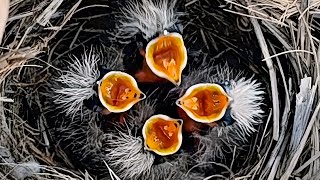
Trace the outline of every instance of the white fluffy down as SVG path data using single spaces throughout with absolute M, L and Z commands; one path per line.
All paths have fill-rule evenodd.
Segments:
M 166 29 L 170 28 L 172 26 L 176 23 L 178 18 L 176 13 L 174 12 L 174 8 L 176 4 L 176 0 L 168 1 L 170 0 L 160 0 L 156 1 L 152 0 L 140 0 L 142 1 L 131 0 L 126 7 L 122 9 L 122 14 L 119 18 L 120 24 L 118 28 L 119 34 L 118 36 L 123 37 L 131 37 L 140 32 L 143 34 L 144 38 L 148 40 L 150 38 L 154 36 L 157 32 L 162 32 Z
M 93 87 L 100 75 L 98 65 L 103 65 L 107 68 L 113 70 L 124 70 L 123 61 L 120 54 L 122 53 L 111 47 L 105 47 L 103 44 L 100 48 L 96 48 L 92 47 L 84 51 L 80 58 L 73 56 L 70 57 L 68 68 L 66 71 L 63 71 L 62 75 L 56 78 L 54 78 L 52 84 L 56 85 L 52 88 L 54 92 L 54 101 L 56 108 L 61 110 L 63 112 L 74 117 L 76 112 L 82 111 L 83 103 L 84 100 L 89 98 L 95 93 L 96 93 L 93 89 Z
M 231 80 L 231 87 L 229 93 L 230 97 L 233 99 L 230 106 L 231 108 L 231 116 L 235 121 L 239 123 L 240 127 L 244 132 L 249 133 L 255 131 L 254 125 L 259 123 L 262 116 L 264 112 L 261 108 L 262 104 L 264 91 L 260 89 L 261 83 L 257 83 L 257 81 L 252 78 L 246 80 L 244 77 L 235 81 Z
M 106 144 L 108 148 L 106 148 L 108 163 L 112 168 L 117 169 L 117 175 L 124 179 L 138 179 L 143 177 L 147 177 L 150 175 L 155 156 L 151 153 L 149 151 L 145 151 L 142 137 L 136 136 L 136 134 L 131 132 L 132 129 L 136 127 L 142 127 L 144 123 L 148 118 L 154 114 L 155 108 L 155 102 L 149 100 L 145 100 L 135 106 L 135 108 L 131 109 L 128 114 L 128 119 L 126 120 L 127 128 L 128 128 L 125 132 L 107 133 L 106 135 L 107 139 Z
M 244 133 L 248 135 L 255 131 L 254 125 L 261 123 L 261 119 L 263 116 L 264 111 L 262 109 L 263 102 L 265 93 L 261 86 L 262 84 L 253 78 L 246 78 L 243 72 L 237 72 L 229 67 L 227 63 L 223 66 L 216 66 L 216 75 L 211 80 L 211 82 L 216 82 L 220 83 L 225 84 L 227 94 L 233 99 L 230 104 L 231 112 L 231 116 L 238 124 L 239 129 Z
M 106 150 L 108 161 L 109 164 L 117 169 L 117 173 L 121 178 L 126 179 L 135 179 L 141 176 L 149 176 L 151 168 L 153 164 L 155 156 L 150 153 L 144 150 L 142 137 L 136 137 L 130 134 L 119 132 L 118 134 L 112 133 L 107 133 L 108 139 L 106 143 L 108 147 Z
M 100 61 L 100 56 L 92 49 L 89 51 L 85 52 L 80 59 L 74 56 L 70 58 L 72 63 L 68 69 L 59 77 L 55 80 L 60 84 L 61 88 L 57 89 L 54 89 L 55 94 L 54 103 L 63 111 L 68 115 L 74 116 L 75 113 L 82 109 L 83 103 L 84 100 L 90 97 L 95 93 L 92 88 L 96 81 L 99 76 L 99 70 L 98 72 L 97 62 Z

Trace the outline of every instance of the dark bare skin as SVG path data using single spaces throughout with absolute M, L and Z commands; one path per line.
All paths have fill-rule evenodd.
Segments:
M 109 115 L 111 112 L 106 108 L 105 108 L 99 112 L 101 113 L 99 114 L 105 115 Z
M 152 82 L 167 82 L 167 80 L 159 77 L 153 73 L 149 67 L 148 66 L 145 59 L 144 58 L 142 69 L 137 72 L 134 76 L 137 80 L 139 82 L 151 83 Z M 145 50 L 141 49 L 139 49 L 140 55 L 144 57 L 145 57 Z

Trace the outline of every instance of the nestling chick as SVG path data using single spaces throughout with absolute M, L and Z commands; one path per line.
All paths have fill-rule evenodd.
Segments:
M 184 131 L 192 134 L 198 139 L 199 145 L 203 149 L 199 153 L 199 162 L 204 161 L 208 161 L 224 155 L 224 146 L 228 147 L 239 146 L 246 141 L 247 136 L 256 131 L 255 126 L 260 123 L 264 112 L 262 108 L 265 91 L 262 90 L 262 84 L 258 82 L 252 77 L 247 79 L 243 74 L 230 69 L 227 64 L 223 66 L 204 66 L 191 70 L 189 74 L 184 77 L 181 86 L 173 89 L 170 94 L 179 94 L 180 98 L 177 102 L 179 115 L 184 121 Z M 215 90 L 209 90 L 214 86 Z
M 176 1 L 170 2 L 166 0 L 162 0 L 158 2 L 142 0 L 138 2 L 129 2 L 122 10 L 122 14 L 119 18 L 121 19 L 118 28 L 119 32 L 118 37 L 130 38 L 135 37 L 134 41 L 127 45 L 126 49 L 124 52 L 127 57 L 125 61 L 132 61 L 132 56 L 140 57 L 142 65 L 139 70 L 135 72 L 135 76 L 138 82 L 163 82 L 163 78 L 178 86 L 181 82 L 181 77 L 183 69 L 186 67 L 187 61 L 187 53 L 182 36 L 182 28 L 178 21 L 179 13 L 175 10 Z
M 180 155 L 166 157 L 161 155 L 168 155 L 177 151 L 175 150 L 170 153 L 161 150 L 156 153 L 149 150 L 154 147 L 149 147 L 148 151 L 145 146 L 147 138 L 143 138 L 143 136 L 148 136 L 146 132 L 144 135 L 143 129 L 146 129 L 148 120 L 157 120 L 157 118 L 164 118 L 173 123 L 178 122 L 171 118 L 157 115 L 156 109 L 157 102 L 149 99 L 148 99 L 138 104 L 128 111 L 128 115 L 125 121 L 126 126 L 124 130 L 114 130 L 107 133 L 106 150 L 106 157 L 108 157 L 108 164 L 118 170 L 117 172 L 119 176 L 124 179 L 143 179 L 147 180 L 152 179 L 167 179 L 173 177 L 177 179 L 186 178 L 185 173 L 180 170 L 186 169 L 187 161 L 178 158 L 183 158 L 186 156 Z M 165 128 L 165 126 L 158 126 L 161 130 L 161 127 Z M 167 134 L 169 137 L 170 130 L 169 129 Z M 171 128 L 175 129 L 175 124 Z M 183 137 L 179 137 L 178 141 Z M 161 141 L 163 138 L 158 139 Z M 160 156 L 158 155 L 160 151 Z
M 136 103 L 144 99 L 145 95 L 142 93 L 133 77 L 123 71 L 123 61 L 116 52 L 110 49 L 107 49 L 109 55 L 105 60 L 100 52 L 92 48 L 88 51 L 85 51 L 79 59 L 75 56 L 69 60 L 71 61 L 67 71 L 63 72 L 63 74 L 55 80 L 58 84 L 54 90 L 55 94 L 55 98 L 54 102 L 58 107 L 60 109 L 68 115 L 74 116 L 75 113 L 82 109 L 83 105 L 94 111 L 99 112 L 106 115 L 112 112 L 123 112 L 128 110 Z
M 182 142 L 182 129 L 183 121 L 180 119 L 175 119 L 165 115 L 159 114 L 155 115 L 154 115 L 147 120 L 146 121 L 143 127 L 142 132 L 143 135 L 145 148 L 150 151 L 152 151 L 159 155 L 163 156 L 170 155 L 175 153 L 180 149 Z

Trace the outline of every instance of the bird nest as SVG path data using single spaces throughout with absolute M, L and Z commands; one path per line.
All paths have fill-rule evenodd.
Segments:
M 319 91 L 318 84 L 320 75 L 319 18 L 319 1 L 285 0 L 220 0 L 214 1 L 186 0 L 176 1 L 162 0 L 156 4 L 151 1 L 93 1 L 85 0 L 71 1 L 49 0 L 35 1 L 31 0 L 15 1 L 4 0 L 0 8 L 0 86 L 0 179 L 190 179 L 319 179 L 320 157 L 319 148 Z M 152 38 L 154 30 L 173 26 L 177 29 L 183 29 L 183 39 L 188 52 L 188 63 L 180 86 L 152 84 L 141 84 L 141 89 L 147 94 L 147 99 L 137 104 L 125 114 L 113 114 L 105 116 L 88 109 L 83 103 L 95 91 L 91 88 L 99 75 L 99 65 L 134 72 L 141 62 L 129 61 L 126 55 L 137 50 L 131 43 L 137 41 L 136 36 L 141 30 L 145 39 Z M 192 85 L 204 82 L 216 82 L 230 88 L 230 93 L 234 101 L 230 113 L 234 122 L 218 122 L 203 133 L 190 133 L 184 136 L 181 150 L 171 156 L 160 156 L 145 150 L 141 133 L 141 125 L 154 114 L 166 114 L 175 117 L 177 113 L 173 102 Z M 142 22 L 131 18 L 143 19 L 142 14 L 147 14 L 149 18 Z M 248 112 L 240 115 L 236 112 Z

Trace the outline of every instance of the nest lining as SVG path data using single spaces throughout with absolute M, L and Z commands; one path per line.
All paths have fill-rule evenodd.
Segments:
M 266 74 L 266 67 L 261 66 L 261 62 L 255 62 L 261 59 L 258 45 L 251 45 L 255 43 L 255 41 L 252 41 L 254 39 L 254 33 L 243 32 L 243 31 L 235 31 L 235 32 L 244 33 L 244 35 L 240 39 L 247 39 L 247 40 L 237 41 L 238 43 L 232 43 L 229 42 L 235 42 L 229 38 L 230 34 L 228 34 L 228 28 L 225 33 L 229 36 L 224 39 L 217 36 L 217 34 L 223 34 L 218 32 L 226 29 L 219 29 L 219 25 L 214 26 L 217 27 L 210 29 L 211 26 L 202 25 L 202 23 L 197 23 L 196 27 L 200 27 L 199 32 L 193 34 L 191 33 L 188 35 L 189 37 L 185 38 L 189 40 L 186 44 L 194 49 L 195 52 L 199 52 L 199 48 L 202 53 L 208 51 L 209 48 L 211 50 L 214 49 L 214 52 L 209 52 L 218 56 L 217 57 L 222 59 L 232 59 L 230 63 L 234 65 L 235 67 L 241 66 L 243 69 L 247 69 L 247 67 L 256 73 L 259 72 L 263 79 L 267 79 L 268 76 L 262 75 L 262 74 Z M 6 91 L 2 91 L 5 96 L 9 96 L 10 98 L 15 99 L 17 102 L 23 102 L 21 110 L 16 108 L 17 104 L 15 106 L 7 106 L 6 109 L 9 109 L 10 111 L 6 110 L 6 116 L 1 117 L 9 122 L 23 122 L 23 120 L 18 119 L 15 116 L 12 116 L 13 121 L 10 117 L 11 112 L 14 112 L 23 117 L 23 119 L 27 120 L 28 124 L 34 128 L 38 128 L 40 130 L 44 130 L 43 126 L 47 126 L 47 123 L 50 123 L 47 118 L 44 118 L 41 115 L 41 107 L 49 107 L 45 105 L 39 105 L 39 93 L 36 91 L 43 82 L 46 81 L 46 78 L 43 79 L 35 76 L 34 74 L 40 74 L 38 76 L 42 75 L 40 72 L 32 68 L 25 67 L 19 75 L 15 77 L 15 74 L 12 75 L 13 78 L 8 77 L 6 79 L 2 78 L 1 81 L 6 80 Z M 260 146 L 259 150 L 254 150 L 260 152 L 264 157 L 259 161 L 259 159 L 251 157 L 246 159 L 245 162 L 250 162 L 246 168 L 237 169 L 235 168 L 234 169 L 238 174 L 238 176 L 247 174 L 252 175 L 252 171 L 256 172 L 254 174 L 260 174 L 260 177 L 266 177 L 267 172 L 271 170 L 272 173 L 269 174 L 269 177 L 272 176 L 274 171 L 272 168 L 272 159 L 275 158 L 275 153 L 280 150 L 280 156 L 285 154 L 283 150 L 286 147 L 281 145 L 283 141 L 281 139 L 284 140 L 285 143 L 289 141 L 288 138 L 284 138 L 283 133 L 287 131 L 285 129 L 287 125 L 287 121 L 286 118 L 290 118 L 290 116 L 283 116 L 283 119 L 280 130 L 279 143 L 272 147 Z M 294 81 L 293 84 L 282 83 L 288 87 L 282 87 L 282 84 L 279 84 L 278 88 L 280 92 L 282 91 L 282 88 L 284 88 L 283 92 L 291 92 L 286 94 L 290 97 L 286 101 L 290 100 L 293 94 L 292 93 L 293 91 L 298 89 L 297 84 L 299 84 L 298 79 L 304 76 L 302 75 L 305 73 L 312 75 L 316 71 L 316 65 L 315 70 L 308 71 L 309 67 L 312 68 L 313 66 L 308 66 L 308 63 L 305 64 L 298 61 L 295 58 L 293 54 L 289 54 L 288 59 L 290 60 L 290 63 L 284 63 L 281 65 L 289 68 L 281 68 L 279 61 L 276 65 L 279 69 L 278 73 L 281 74 L 282 69 L 285 71 L 285 76 L 292 76 Z M 210 3 L 206 2 L 199 3 L 199 2 L 186 2 L 187 11 L 194 12 L 191 17 L 201 17 L 201 15 L 205 14 L 206 16 L 212 17 L 208 20 L 213 21 L 214 19 L 218 19 L 216 22 L 223 24 L 220 27 L 225 27 L 228 22 L 220 20 L 222 19 L 221 16 L 224 17 L 227 14 L 221 10 L 213 11 L 216 16 L 214 17 L 210 13 L 213 13 L 209 11 L 207 7 Z M 90 159 L 90 157 L 94 157 L 97 154 L 95 151 L 97 147 L 101 147 L 102 146 L 100 142 L 104 140 L 102 137 L 102 140 L 98 138 L 101 134 L 104 134 L 101 131 L 98 131 L 98 125 L 92 121 L 88 122 L 86 126 L 86 122 L 83 122 L 83 124 L 78 125 L 78 127 L 90 127 L 88 131 L 79 132 L 79 134 L 84 134 L 87 135 L 88 132 L 92 132 L 90 137 L 94 137 L 91 139 L 80 139 L 79 142 L 87 142 L 87 144 L 94 145 L 90 147 L 89 145 L 89 150 L 91 148 L 92 150 L 88 152 L 89 155 L 84 158 Z M 12 65 L 11 68 L 25 63 L 33 64 L 34 61 L 28 62 L 25 59 L 29 59 L 38 54 L 38 51 L 41 48 L 33 46 L 31 49 L 22 49 L 19 51 L 18 55 L 22 55 L 22 60 L 19 61 L 20 56 L 17 56 L 17 61 L 12 61 L 14 64 L 9 64 Z M 40 144 L 34 144 L 32 140 L 32 145 L 28 144 L 28 149 L 32 149 L 27 151 L 31 151 L 25 154 L 32 154 L 38 159 L 38 161 L 44 162 L 46 164 L 52 165 L 52 162 L 56 162 L 60 160 L 46 160 L 43 157 L 47 157 L 48 153 L 46 153 L 47 155 L 36 153 L 35 147 L 44 149 L 44 152 L 50 150 L 47 147 Z M 280 27 L 277 32 L 275 26 L 269 22 L 275 22 L 274 18 L 279 19 L 279 16 L 277 15 L 278 11 L 265 10 L 269 12 L 270 19 L 265 19 L 261 22 L 266 31 L 274 32 L 289 35 L 286 33 L 281 32 L 283 30 Z M 270 36 L 270 40 L 272 43 L 267 44 L 268 46 L 274 47 L 274 49 L 272 48 L 268 51 L 273 52 L 275 55 L 277 52 L 283 51 L 283 48 L 279 48 L 279 43 L 277 42 L 278 39 L 284 45 L 285 49 L 288 49 L 288 44 L 292 43 L 284 36 L 275 36 L 274 38 Z M 56 59 L 49 58 L 46 63 L 44 63 L 38 59 L 40 65 L 46 65 L 47 62 L 52 62 L 54 66 L 59 67 L 59 60 L 64 55 L 68 53 L 61 53 L 62 55 L 57 55 Z M 260 165 L 260 167 L 256 166 L 254 169 L 250 169 L 251 166 L 249 164 L 255 165 L 257 162 L 265 162 L 265 159 L 269 153 L 266 152 L 271 152 L 273 150 L 269 163 L 266 163 L 265 166 Z M 92 39 L 83 43 L 79 43 L 80 46 L 87 43 L 88 45 L 98 41 L 101 41 L 108 44 L 109 42 L 105 42 L 103 35 L 96 39 Z M 281 109 L 283 107 L 285 111 L 284 114 L 294 107 L 292 104 L 290 107 L 288 107 L 290 104 L 284 101 L 280 100 Z M 280 17 L 280 20 L 284 21 L 277 21 L 277 23 L 283 24 L 285 25 L 293 22 L 290 16 L 286 18 L 281 19 L 282 17 Z M 300 172 L 295 172 L 295 176 L 302 172 L 302 176 L 312 177 L 312 171 L 310 170 L 308 172 L 298 169 Z M 88 29 L 84 30 L 84 32 L 88 32 L 88 34 L 83 36 L 79 35 L 79 42 L 83 42 L 86 37 L 96 33 L 92 33 L 91 28 L 90 33 Z M 48 175 L 34 174 L 37 177 L 45 176 L 54 176 L 55 174 L 60 174 L 54 170 L 54 168 L 50 167 L 47 169 L 53 169 L 48 172 L 53 173 Z M 60 50 L 68 46 L 74 48 L 70 45 L 70 38 L 62 43 L 58 42 L 58 44 L 62 45 Z M 59 170 L 60 172 L 66 174 L 64 177 L 67 179 L 70 174 L 73 178 L 81 178 L 79 176 L 72 173 L 67 173 L 64 171 Z M 265 135 L 270 135 L 270 126 L 266 126 L 267 127 L 264 132 L 262 128 L 258 130 Z M 189 27 L 191 30 L 193 26 L 197 21 L 205 21 L 201 18 L 194 19 L 192 20 Z M 19 98 L 19 95 L 10 95 L 10 91 L 22 91 L 21 96 L 24 98 Z M 69 162 L 68 158 L 62 158 L 62 162 L 71 167 L 73 163 Z M 13 130 L 19 135 L 21 132 L 24 137 L 25 132 L 19 128 L 13 128 Z M 68 23 L 65 30 L 63 28 L 61 36 L 64 35 L 63 31 L 68 31 L 69 28 L 72 27 L 72 19 L 70 23 L 70 27 Z M 282 172 L 290 171 L 293 168 L 284 164 L 280 165 L 285 169 L 288 168 L 287 171 L 282 170 Z M 227 1 L 235 6 L 235 11 L 243 13 L 242 11 L 237 8 L 242 6 L 237 6 L 237 4 Z M 107 169 L 105 164 L 102 163 L 96 163 L 101 169 Z M 309 159 L 308 156 L 301 156 L 300 159 L 301 163 Z M 28 82 L 24 84 L 18 84 L 18 90 L 14 89 L 17 85 L 17 81 L 16 77 L 18 77 L 18 82 Z M 263 139 L 265 142 L 271 143 L 270 136 L 267 136 L 266 140 L 262 138 L 261 143 Z M 240 51 L 229 50 L 234 49 L 235 47 L 242 47 Z M 42 139 L 46 133 L 40 133 L 37 135 Z M 283 2 L 271 1 L 272 4 L 280 3 L 276 5 L 283 5 L 281 4 Z M 247 41 L 251 48 L 243 48 Z M 17 158 L 17 162 L 25 162 L 23 158 Z M 252 139 L 253 144 L 257 144 L 259 139 Z M 20 7 L 31 5 L 26 3 L 19 4 Z M 316 132 L 312 133 L 312 137 L 309 138 L 316 139 Z M 301 58 L 307 57 L 307 62 L 310 62 L 310 57 L 306 55 Z M 236 22 L 239 23 L 239 19 L 242 21 L 247 18 L 238 18 Z M 246 153 L 249 157 L 254 151 L 250 151 Z M 28 41 L 27 42 L 21 40 L 24 44 L 33 44 Z M 9 73 L 5 73 L 3 77 L 7 77 L 10 72 L 12 72 L 10 69 Z M 3 140 L 1 143 L 4 142 L 3 144 L 15 144 L 11 142 L 7 143 Z M 291 7 L 284 12 L 291 11 L 293 6 L 288 6 Z M 65 11 L 65 9 L 58 10 L 59 14 Z M 212 39 L 218 39 L 222 41 L 218 43 Z M 231 58 L 227 56 L 234 56 L 236 54 L 238 58 Z M 195 61 L 194 64 L 202 63 L 202 61 Z M 24 112 L 27 112 L 35 111 L 35 113 L 29 114 Z M 73 168 L 68 168 L 67 171 L 74 171 Z M 4 129 L 12 129 L 11 125 L 9 124 L 9 127 Z M 301 7 L 307 7 L 302 2 Z M 17 52 L 7 52 L 11 55 Z M 38 119 L 35 124 L 32 119 Z M 98 133 L 91 131 L 92 129 L 97 130 Z M 224 174 L 227 177 L 234 174 Z M 14 155 L 15 157 L 23 157 L 27 155 L 18 156 Z M 217 5 L 219 2 L 216 2 L 216 9 L 219 9 Z M 76 17 L 73 18 L 80 20 L 81 17 Z M 50 73 L 57 73 L 51 71 L 45 71 Z M 27 136 L 35 136 L 27 133 Z M 312 144 L 316 147 L 314 140 Z M 49 1 L 42 4 L 49 4 Z M 64 6 L 66 9 L 71 6 Z M 244 58 L 250 61 L 243 61 Z M 293 70 L 290 70 L 290 67 L 293 66 Z M 70 5 L 76 7 L 77 4 Z M 205 11 L 195 11 L 201 9 Z M 79 45 L 73 41 L 77 47 Z M 42 60 L 46 58 L 40 56 Z M 63 157 L 63 153 L 58 156 Z M 50 139 L 51 143 L 55 142 Z M 84 6 L 87 2 L 83 2 Z M 196 14 L 200 12 L 204 14 Z M 30 110 L 26 110 L 29 106 Z M 67 130 L 63 128 L 59 130 Z M 293 158 L 287 157 L 289 160 Z M 317 169 L 315 165 L 313 169 Z M 260 168 L 260 172 L 256 168 Z M 231 11 L 234 11 L 231 6 Z M 258 28 L 254 27 L 255 31 Z M 317 37 L 317 34 L 314 34 L 315 37 Z M 10 90 L 11 87 L 13 87 L 13 90 Z M 75 127 L 77 127 L 77 124 L 74 124 Z M 301 134 L 300 137 L 306 134 Z M 16 137 L 20 136 L 14 136 L 13 140 Z M 298 148 L 301 151 L 301 146 Z M 279 162 L 274 162 L 279 165 Z M 258 16 L 262 14 L 257 13 Z M 293 150 L 291 152 L 298 152 Z M 314 152 L 309 153 L 312 155 Z M 284 6 L 278 6 L 278 7 L 284 7 Z M 55 14 L 56 17 L 60 17 Z M 254 24 L 254 21 L 250 22 Z M 95 30 L 94 32 L 100 32 Z M 220 52 L 215 54 L 214 52 Z M 314 94 L 310 96 L 316 96 Z M 305 123 L 305 127 L 308 125 Z M 29 127 L 23 127 L 23 128 L 29 128 Z M 304 137 L 304 143 L 306 140 Z M 293 149 L 297 148 L 297 145 Z M 264 55 L 267 56 L 266 52 Z M 75 33 L 70 33 L 70 35 Z M 33 40 L 30 38 L 28 40 Z M 242 59 L 237 61 L 237 59 Z M 43 68 L 48 70 L 48 68 Z M 314 121 L 315 117 L 312 119 Z M 35 130 L 30 130 L 30 132 Z M 269 67 L 271 66 L 268 63 Z M 93 169 L 93 172 L 96 168 Z M 79 173 L 80 176 L 83 176 Z M 266 18 L 262 16 L 262 18 Z M 248 27 L 252 29 L 252 27 Z M 66 39 L 66 35 L 64 39 Z M 38 42 L 36 40 L 33 41 Z M 309 43 L 313 43 L 309 41 Z M 41 140 L 39 142 L 43 142 Z M 43 169 L 43 171 L 47 171 Z M 202 46 L 205 45 L 206 47 Z M 54 4 L 54 2 L 51 3 Z M 293 23 L 295 25 L 296 23 Z M 52 33 L 55 34 L 55 32 Z M 73 40 L 77 38 L 72 39 Z M 57 49 L 59 51 L 59 48 Z M 219 54 L 221 52 L 222 54 Z M 28 56 L 25 55 L 28 54 Z M 16 72 L 19 73 L 19 71 Z M 23 97 L 25 95 L 27 96 Z
M 241 126 L 235 126 L 225 127 L 228 129 L 224 131 L 224 127 L 218 128 L 209 133 L 207 137 L 203 138 L 199 137 L 200 143 L 205 144 L 210 144 L 205 147 L 206 151 L 203 156 L 199 150 L 200 155 L 198 160 L 193 157 L 193 155 L 180 154 L 180 153 L 176 155 L 179 160 L 179 157 L 186 157 L 186 162 L 174 160 L 171 162 L 170 160 L 166 160 L 166 158 L 160 158 L 161 161 L 165 161 L 156 166 L 155 163 L 159 157 L 157 159 L 154 155 L 144 151 L 142 147 L 142 141 L 141 137 L 142 136 L 138 137 L 131 132 L 133 127 L 129 126 L 127 131 L 120 133 L 116 131 L 112 133 L 108 133 L 108 130 L 103 128 L 104 121 L 108 121 L 108 116 L 107 119 L 103 118 L 95 121 L 101 122 L 100 127 L 103 131 L 107 132 L 104 136 L 111 138 L 110 140 L 101 141 L 102 147 L 97 147 L 96 152 L 98 157 L 106 156 L 105 160 L 112 169 L 118 174 L 120 178 L 138 178 L 145 178 L 147 179 L 153 177 L 153 171 L 157 172 L 163 172 L 163 178 L 160 173 L 158 179 L 166 179 L 166 177 L 173 173 L 175 178 L 194 178 L 192 177 L 188 177 L 184 174 L 187 172 L 187 166 L 193 167 L 196 164 L 187 163 L 187 161 L 201 162 L 205 160 L 204 162 L 208 162 L 211 160 L 215 160 L 219 159 L 227 162 L 224 156 L 228 153 L 223 148 L 230 150 L 233 145 L 237 145 L 240 150 L 243 145 L 249 142 L 247 139 L 249 136 L 245 135 L 238 136 L 246 132 L 244 131 L 248 131 L 247 134 L 254 129 L 248 130 L 240 129 Z M 92 158 L 96 160 L 99 159 L 93 158 L 94 154 L 92 154 L 93 148 L 85 144 L 81 145 L 81 143 L 76 146 L 70 147 L 70 143 L 74 141 L 79 141 L 79 134 L 75 132 L 76 136 L 74 136 L 75 140 L 73 140 L 71 135 L 68 135 L 70 139 L 66 141 L 64 139 L 60 140 L 68 145 L 65 148 L 66 152 L 70 152 L 75 153 L 72 159 L 80 159 L 76 161 L 81 163 L 86 168 L 86 164 L 103 164 L 103 161 L 97 162 L 95 161 L 91 162 L 90 159 Z M 94 68 L 95 70 L 89 75 L 83 76 L 89 78 L 86 82 L 91 83 L 96 81 L 99 73 L 94 73 L 97 68 L 94 64 L 97 58 L 91 56 L 91 51 L 83 53 L 89 55 L 82 55 L 82 62 L 78 59 L 74 59 L 76 64 L 71 66 L 79 65 L 83 70 L 90 69 Z M 73 129 L 73 126 L 65 126 L 59 129 L 64 129 L 68 132 L 73 132 L 82 131 L 81 136 L 83 136 L 81 142 L 91 143 L 84 139 L 90 139 L 92 137 L 84 138 L 90 134 L 84 132 L 91 131 L 97 131 L 93 129 L 89 130 L 88 127 L 88 123 L 83 124 L 84 119 L 79 116 L 76 124 L 79 124 L 76 129 Z M 220 82 L 228 80 L 236 80 L 240 74 L 233 77 L 232 78 L 233 72 L 228 70 L 228 66 L 222 67 L 226 71 L 217 72 L 219 78 L 215 80 Z M 71 74 L 67 73 L 61 76 L 57 79 L 63 78 L 60 82 L 57 87 L 64 91 L 66 87 L 73 85 L 71 81 L 69 82 L 62 80 L 65 79 L 74 79 L 72 73 L 76 74 L 79 72 L 73 71 Z M 197 56 L 189 56 L 189 65 L 197 64 L 201 63 L 206 65 L 206 69 L 212 68 L 206 64 L 208 63 L 213 64 L 211 58 L 204 59 L 206 60 L 202 62 L 201 61 L 198 53 Z M 153 36 L 159 31 L 161 31 L 162 26 L 154 26 L 160 28 L 160 30 L 153 30 L 149 31 L 145 30 L 141 30 L 145 37 L 149 38 Z M 60 93 L 60 90 L 58 90 L 53 93 L 57 93 L 63 95 L 57 100 L 69 100 L 68 91 L 66 91 L 67 94 Z M 105 176 L 106 168 L 102 168 L 94 166 L 94 169 L 91 165 L 90 169 L 97 171 L 101 171 L 101 176 Z M 143 117 L 144 119 L 135 118 L 131 119 L 137 123 L 138 123 L 137 127 L 142 128 L 141 122 L 143 122 L 149 117 Z M 223 138 L 224 135 L 226 139 L 220 141 L 221 144 L 217 143 L 211 143 L 212 140 L 206 142 L 205 139 Z M 122 22 L 120 18 L 121 27 L 127 25 L 125 22 L 126 18 L 131 22 L 132 21 L 128 15 L 125 15 Z M 202 170 L 203 177 L 207 174 L 205 169 L 201 167 L 195 169 L 199 174 Z M 173 19 L 172 12 L 168 10 L 168 14 L 167 15 L 172 22 L 174 24 L 177 20 Z M 136 30 L 129 29 L 125 32 L 132 32 L 128 39 L 132 39 L 133 34 L 136 34 Z M 189 68 L 189 73 L 196 72 L 201 72 L 204 70 L 199 68 L 195 70 Z M 78 109 L 70 108 L 77 114 L 81 114 L 82 109 Z M 137 114 L 145 112 L 145 109 L 144 108 L 136 110 Z M 141 160 L 149 160 L 143 166 L 139 165 Z M 213 55 L 203 52 L 199 54 L 210 57 Z M 155 22 L 161 23 L 161 18 L 157 16 Z M 208 81 L 211 77 L 207 74 L 206 78 L 202 79 L 204 81 Z M 115 69 L 119 67 L 110 65 L 106 68 Z M 120 39 L 127 39 L 127 36 L 124 37 L 120 35 L 116 36 Z M 185 170 L 183 173 L 180 169 L 175 169 L 175 166 L 180 167 Z M 173 164 L 177 164 L 171 166 L 161 165 L 166 163 Z M 111 57 L 106 57 L 107 61 L 113 62 Z M 63 103 L 58 103 L 61 104 L 60 108 L 62 109 L 66 107 Z M 156 99 L 162 99 L 161 95 L 153 97 Z M 159 110 L 166 114 L 171 112 L 161 110 L 161 106 Z M 164 106 L 170 104 L 170 102 L 161 102 L 166 104 L 162 105 Z M 148 11 L 143 9 L 141 9 L 145 11 L 140 12 L 142 15 Z M 160 87 L 160 91 L 167 91 L 160 86 L 158 88 Z M 188 36 L 188 27 L 184 31 Z M 122 147 L 133 147 L 126 150 Z M 71 121 L 66 118 L 65 120 L 62 116 L 65 122 Z M 228 134 L 227 132 L 235 133 L 235 135 Z M 152 33 L 146 36 L 146 32 Z M 151 91 L 152 87 L 150 90 L 147 86 L 147 91 Z M 89 158 L 87 158 L 87 154 L 91 154 Z M 213 77 L 218 76 L 211 73 Z M 56 109 L 54 106 L 49 109 Z M 59 131 L 57 134 L 64 134 Z M 257 111 L 258 115 L 257 117 L 259 118 L 259 111 Z M 194 49 L 190 48 L 188 49 L 191 51 Z M 194 61 L 193 59 L 198 59 L 198 61 Z M 214 150 L 211 154 L 211 148 Z M 107 50 L 102 52 L 108 52 L 108 48 Z M 186 37 L 187 40 L 191 37 Z M 214 151 L 217 151 L 218 156 Z M 176 171 L 181 173 L 176 174 Z M 259 105 L 260 101 L 256 103 Z M 86 157 L 84 158 L 77 158 L 79 157 Z M 166 7 L 161 5 L 160 7 Z M 57 78 L 53 78 L 54 81 Z M 156 91 L 155 94 L 159 94 Z M 215 136 L 209 136 L 211 135 L 217 135 Z M 120 142 L 124 142 L 121 145 Z M 205 168 L 209 168 L 206 165 Z M 86 89 L 83 91 L 87 92 Z M 247 127 L 250 128 L 249 124 Z M 142 28 L 146 26 L 143 25 Z M 81 86 L 86 88 L 86 86 Z M 126 120 L 127 122 L 131 120 Z M 83 147 L 79 149 L 78 147 Z M 202 176 L 198 174 L 197 176 Z M 63 116 L 63 113 L 60 115 Z M 150 111 L 150 113 L 154 111 Z M 185 163 L 185 165 L 181 164 Z M 74 117 L 70 118 L 73 119 Z M 178 164 L 175 163 L 179 162 Z M 160 168 L 161 170 L 157 169 Z M 129 114 L 130 117 L 130 111 Z

